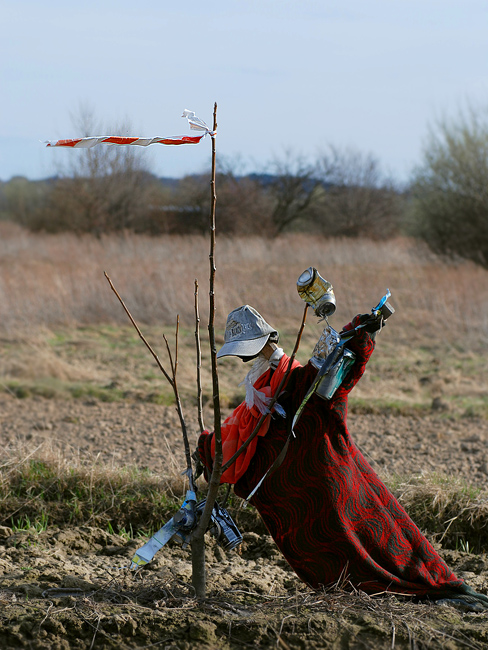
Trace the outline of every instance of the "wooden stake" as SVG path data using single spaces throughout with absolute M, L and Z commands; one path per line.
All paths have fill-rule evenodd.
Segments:
M 217 129 L 217 104 L 214 103 L 212 146 L 211 197 L 210 222 L 210 253 L 209 257 L 210 265 L 209 294 L 210 309 L 208 330 L 211 356 L 214 420 L 215 456 L 213 470 L 210 478 L 205 507 L 198 524 L 192 536 L 192 583 L 197 598 L 204 599 L 206 594 L 206 581 L 204 536 L 210 521 L 211 515 L 220 485 L 222 458 L 221 417 L 217 363 L 214 321 L 215 321 L 215 275 L 216 271 L 215 260 L 216 226 L 216 152 L 215 137 Z

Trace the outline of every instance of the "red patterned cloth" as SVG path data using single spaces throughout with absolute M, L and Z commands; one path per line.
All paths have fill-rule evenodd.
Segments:
M 283 462 L 275 472 L 268 476 L 251 500 L 283 555 L 301 579 L 313 588 L 320 588 L 344 580 L 368 593 L 391 592 L 422 596 L 443 597 L 466 591 L 463 581 L 456 577 L 373 470 L 351 438 L 346 424 L 347 396 L 362 375 L 375 345 L 367 332 L 363 332 L 347 344 L 356 355 L 355 363 L 331 401 L 326 401 L 313 394 L 295 428 L 296 438 L 292 439 Z M 288 435 L 286 422 L 275 415 L 265 436 L 259 438 L 256 451 L 247 470 L 234 488 L 237 495 L 246 498 L 266 472 L 282 449 Z M 292 418 L 316 375 L 316 370 L 310 363 L 292 371 L 285 392 L 279 401 L 285 410 L 288 418 Z M 208 465 L 211 434 L 200 437 L 199 446 L 202 462 Z

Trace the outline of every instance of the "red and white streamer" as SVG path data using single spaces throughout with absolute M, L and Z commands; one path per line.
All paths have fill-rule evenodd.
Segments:
M 208 134 L 214 137 L 215 133 L 209 129 L 205 122 L 197 117 L 194 112 L 185 109 L 182 116 L 187 118 L 191 130 L 203 131 L 202 135 L 188 136 L 184 136 L 154 137 L 146 138 L 126 136 L 92 136 L 80 138 L 68 139 L 64 139 L 56 141 L 47 141 L 45 146 L 52 147 L 90 148 L 99 144 L 147 146 L 153 144 L 174 145 L 193 144 L 197 144 Z

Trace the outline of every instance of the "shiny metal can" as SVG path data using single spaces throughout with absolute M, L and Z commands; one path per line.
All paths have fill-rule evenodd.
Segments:
M 313 308 L 316 315 L 322 318 L 330 316 L 336 311 L 336 300 L 332 284 L 326 280 L 320 275 L 315 267 L 308 267 L 299 277 L 297 283 L 297 289 L 300 296 L 309 306 Z

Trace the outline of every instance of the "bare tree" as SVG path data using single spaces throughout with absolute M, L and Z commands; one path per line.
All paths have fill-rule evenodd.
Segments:
M 224 167 L 220 166 L 216 174 L 219 190 L 219 234 L 248 235 L 253 234 L 266 235 L 274 233 L 272 219 L 273 201 L 256 177 L 238 175 L 231 164 Z M 171 231 L 181 233 L 196 232 L 200 234 L 206 234 L 208 230 L 208 213 L 210 209 L 210 198 L 208 194 L 208 172 L 207 174 L 188 176 L 180 181 L 174 195 L 171 208 L 166 208 L 171 221 Z
M 300 220 L 310 218 L 315 201 L 318 197 L 321 181 L 317 178 L 315 166 L 309 163 L 303 156 L 294 154 L 288 149 L 282 158 L 276 157 L 269 167 L 270 176 L 261 176 L 263 185 L 264 184 L 273 200 L 272 220 L 275 234 L 279 234 L 290 228 L 290 226 Z
M 273 222 L 273 202 L 270 196 L 263 188 L 259 180 L 252 176 L 237 176 L 229 169 L 224 173 L 218 173 L 219 193 L 219 231 L 226 234 L 241 235 L 257 235 L 266 236 L 274 234 L 275 230 Z
M 222 463 L 223 459 L 221 429 L 221 414 L 215 330 L 215 286 L 216 264 L 215 260 L 216 240 L 216 150 L 215 135 L 212 135 L 212 160 L 210 190 L 210 213 L 209 217 L 210 245 L 209 263 L 210 267 L 209 290 L 209 322 L 208 327 L 211 358 L 214 419 L 215 452 L 213 468 L 211 473 L 205 507 L 192 537 L 192 582 L 197 598 L 204 598 L 206 593 L 205 545 L 204 538 L 218 493 L 222 471 Z M 213 116 L 213 134 L 217 129 L 217 105 L 215 102 Z
M 196 492 L 186 425 L 182 409 L 177 383 L 179 319 L 177 317 L 176 342 L 176 350 L 174 359 L 165 336 L 164 338 L 172 372 L 167 372 L 155 352 L 145 338 L 136 322 L 107 274 L 105 276 L 143 342 L 149 350 L 173 390 L 181 426 L 187 464 L 186 472 L 189 482 L 189 490 L 187 494 L 188 503 L 184 503 L 179 513 L 185 513 L 185 527 L 187 525 L 186 514 L 193 512 L 188 525 L 196 524 L 191 536 L 192 562 L 192 582 L 197 598 L 204 598 L 206 593 L 205 544 L 205 533 L 209 525 L 220 484 L 222 461 L 221 415 L 216 350 L 215 325 L 215 275 L 216 271 L 215 258 L 216 232 L 216 156 L 215 135 L 217 128 L 217 105 L 215 103 L 211 136 L 212 146 L 212 162 L 210 186 L 210 213 L 209 218 L 210 240 L 210 265 L 209 298 L 210 307 L 208 331 L 211 356 L 213 396 L 215 449 L 215 456 L 206 501 L 197 524 L 192 518 L 196 516 Z M 200 424 L 203 428 L 201 397 L 199 317 L 198 300 L 198 282 L 195 280 L 195 306 L 197 361 L 197 376 Z M 135 565 L 139 566 L 152 559 L 145 555 L 140 557 L 136 555 Z M 158 535 L 164 534 L 165 526 L 151 539 L 156 540 L 159 546 L 164 545 Z M 143 548 L 151 544 L 151 540 Z
M 136 147 L 122 147 L 114 145 L 71 151 L 70 162 L 60 168 L 60 176 L 51 194 L 43 220 L 49 230 L 66 228 L 98 234 L 109 231 L 128 229 L 136 229 L 137 222 L 148 208 L 147 193 L 151 180 L 145 157 Z M 82 107 L 72 118 L 75 131 L 82 136 L 100 134 L 104 132 L 131 133 L 130 123 L 118 124 L 103 128 L 89 108 Z M 54 225 L 49 229 L 49 219 Z
M 331 236 L 386 238 L 396 233 L 399 229 L 402 211 L 402 200 L 392 181 L 383 174 L 378 159 L 371 154 L 366 154 L 353 149 L 339 149 L 330 145 L 328 150 L 318 158 L 316 174 L 320 178 L 322 185 L 318 220 L 322 231 Z
M 208 179 L 211 172 L 206 173 L 186 176 L 180 180 L 171 198 L 171 205 L 166 208 L 170 232 L 181 234 L 189 234 L 193 233 L 204 234 L 208 234 L 208 216 L 210 208 L 210 199 L 208 189 Z

